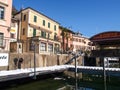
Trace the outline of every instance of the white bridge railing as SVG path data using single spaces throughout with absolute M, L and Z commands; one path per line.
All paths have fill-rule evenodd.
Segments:
M 42 72 L 40 73 L 49 72 L 62 70 L 66 70 L 70 68 L 73 68 L 74 70 L 75 66 L 73 65 L 58 65 L 54 66 L 42 67 L 38 67 L 36 68 L 36 72 Z M 29 74 L 34 72 L 34 68 L 27 68 L 25 69 L 20 69 L 5 71 L 0 71 L 0 77 L 3 76 L 13 75 L 22 74 L 26 74 L 24 73 Z M 77 66 L 77 69 L 92 70 L 90 71 L 95 70 L 103 70 L 103 67 L 99 67 L 85 66 Z M 120 73 L 120 68 L 105 68 L 106 71 L 114 71 L 112 72 L 116 71 Z
M 103 67 L 99 67 L 91 66 L 77 66 L 77 69 L 81 69 L 94 70 L 103 70 Z M 105 68 L 106 71 L 120 71 L 120 68 Z M 68 65 L 69 68 L 74 68 L 76 67 L 72 65 Z

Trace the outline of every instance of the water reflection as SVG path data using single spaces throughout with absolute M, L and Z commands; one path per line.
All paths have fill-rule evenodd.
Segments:
M 78 74 L 76 78 L 73 77 L 73 78 L 69 75 L 71 75 L 75 76 L 74 72 L 67 72 L 67 75 L 59 76 L 61 77 L 57 76 L 53 78 L 42 78 L 35 80 L 29 80 L 29 81 L 25 83 L 26 82 L 22 80 L 18 80 L 13 84 L 9 85 L 9 87 L 5 84 L 7 83 L 3 84 L 7 86 L 5 88 L 1 88 L 0 86 L 0 90 L 104 90 L 104 86 L 103 77 L 99 75 L 92 75 L 82 74 Z M 120 78 L 118 77 L 109 77 L 109 82 L 107 77 L 106 81 L 107 79 L 107 90 L 120 90 L 120 84 L 119 86 L 120 80 Z
M 75 87 L 71 85 L 67 85 L 67 86 L 62 87 L 56 90 L 76 90 L 76 88 Z M 77 87 L 77 90 L 95 90 L 95 89 L 84 87 Z
M 64 74 L 66 74 L 71 77 L 72 81 L 70 80 L 67 82 L 71 82 L 69 83 L 71 84 L 73 80 L 74 83 L 71 85 L 74 85 L 75 86 L 73 90 L 120 90 L 120 84 L 119 86 L 120 81 L 120 77 L 116 77 L 110 76 L 108 77 L 107 75 L 106 80 L 104 80 L 104 76 L 102 75 L 87 74 L 83 73 L 78 73 L 77 77 L 75 79 L 75 72 L 71 72 L 69 71 Z

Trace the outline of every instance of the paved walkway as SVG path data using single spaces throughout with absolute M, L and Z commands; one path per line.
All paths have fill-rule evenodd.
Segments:
M 28 77 L 30 77 L 34 76 L 34 68 L 28 68 L 24 69 L 20 69 L 7 71 L 0 71 L 0 82 L 3 81 L 11 80 L 16 79 Z M 67 70 L 69 69 L 70 71 L 70 69 L 75 70 L 75 66 L 73 65 L 60 65 L 58 66 L 57 64 L 56 66 L 42 67 L 36 68 L 36 75 L 48 74 L 50 73 L 62 71 Z M 103 67 L 98 67 L 84 66 L 77 66 L 77 71 L 80 72 L 88 73 L 92 72 L 90 73 L 96 72 L 96 74 L 100 72 L 100 74 L 103 73 Z M 105 68 L 106 72 L 108 72 L 112 74 L 116 74 L 120 76 L 120 68 Z

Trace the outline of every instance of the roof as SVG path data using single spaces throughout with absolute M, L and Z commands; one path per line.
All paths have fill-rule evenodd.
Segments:
M 119 43 L 120 39 L 120 31 L 109 31 L 107 32 L 103 32 L 95 35 L 90 38 L 90 39 L 92 42 L 104 45 L 106 45 L 119 44 L 120 42 Z
M 21 10 L 17 13 L 14 15 L 20 14 L 18 13 L 22 13 L 20 12 L 28 9 L 30 9 L 42 15 L 55 22 L 59 24 L 60 24 L 60 23 L 47 16 L 40 12 L 30 7 L 28 7 L 26 8 Z

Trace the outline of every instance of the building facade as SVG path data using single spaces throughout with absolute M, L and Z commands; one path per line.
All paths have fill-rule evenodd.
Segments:
M 11 19 L 11 23 L 10 36 L 10 42 L 16 42 L 17 40 L 18 27 L 18 20 L 14 18 Z
M 101 54 L 103 57 L 119 57 L 120 55 L 120 31 L 109 31 L 105 32 L 99 33 L 91 37 L 90 39 L 96 47 L 95 50 L 92 51 L 93 55 L 93 56 L 97 57 L 98 55 L 100 58 Z
M 34 47 L 37 47 L 36 52 L 41 53 L 54 53 L 59 49 L 60 45 L 60 43 L 58 39 L 59 25 L 59 23 L 43 14 L 33 9 L 28 7 L 29 8 L 24 9 L 17 13 L 14 17 L 20 21 L 18 32 L 18 38 L 19 40 L 22 44 L 22 52 L 30 52 L 34 51 Z
M 83 36 L 81 36 L 83 35 L 79 33 L 75 33 L 74 35 L 73 33 L 73 51 L 75 52 L 80 50 L 81 51 L 88 51 L 92 50 L 93 46 L 89 44 L 92 42 L 89 40 L 90 39 Z
M 10 52 L 21 53 L 22 53 L 22 49 L 18 47 L 21 46 L 22 46 L 22 44 L 18 42 L 18 33 L 19 29 L 18 31 L 19 27 L 19 23 L 20 23 L 18 19 L 14 18 L 11 19 L 11 23 L 10 36 Z M 20 44 L 21 44 L 21 45 L 20 46 Z
M 9 44 L 10 40 L 10 28 L 11 18 L 12 4 L 12 0 L 0 0 L 0 50 L 5 51 L 9 51 L 10 47 L 10 42 Z

